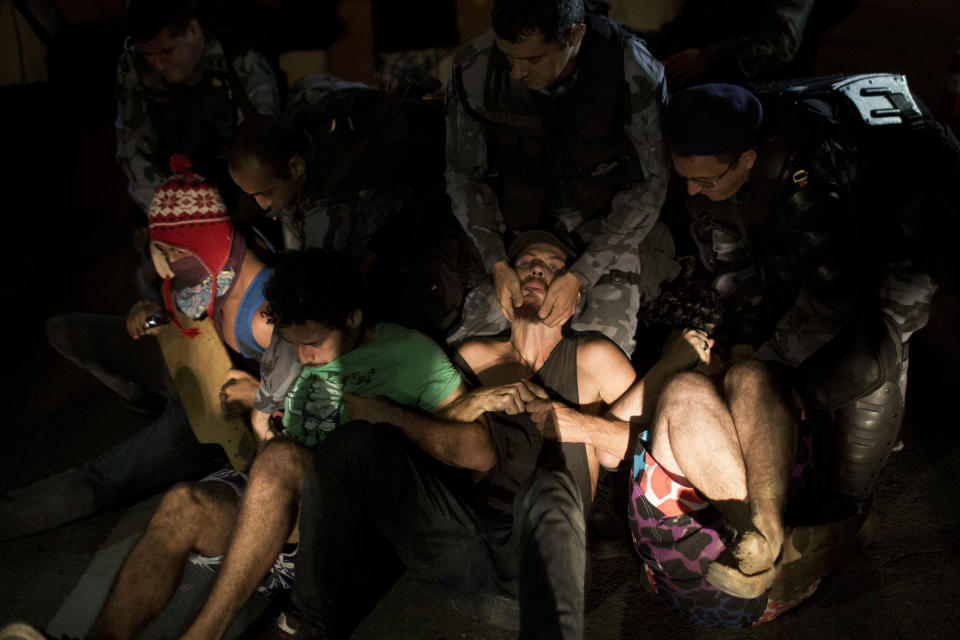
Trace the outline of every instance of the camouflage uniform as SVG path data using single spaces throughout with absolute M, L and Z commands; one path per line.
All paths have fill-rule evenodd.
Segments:
M 604 216 L 591 218 L 574 209 L 551 211 L 556 222 L 587 245 L 569 269 L 582 283 L 582 299 L 572 325 L 576 329 L 601 331 L 628 353 L 632 353 L 639 305 L 651 292 L 641 291 L 639 244 L 655 225 L 665 195 L 668 172 L 659 124 L 659 110 L 667 97 L 662 66 L 651 57 L 640 40 L 627 37 L 623 51 L 624 80 L 629 94 L 629 116 L 624 123 L 623 134 L 635 150 L 642 178 L 614 194 Z M 454 61 L 454 75 L 461 73 L 462 84 L 451 80 L 447 87 L 447 190 L 456 217 L 479 250 L 487 270 L 508 256 L 503 242 L 506 225 L 497 194 L 489 182 L 487 133 L 484 126 L 467 112 L 480 107 L 491 57 L 497 53 L 493 32 L 488 32 L 458 52 Z M 495 332 L 507 324 L 491 294 L 493 286 L 489 283 L 468 295 L 461 325 L 447 338 L 451 344 L 468 335 Z M 580 75 L 582 68 L 569 80 L 539 93 L 555 101 L 584 80 Z M 621 114 L 610 113 L 611 123 Z
M 714 203 L 701 194 L 686 197 L 692 235 L 709 278 L 724 300 L 732 319 L 729 342 L 753 344 L 756 358 L 788 367 L 790 380 L 801 397 L 814 432 L 822 487 L 832 493 L 864 500 L 869 494 L 898 437 L 903 411 L 909 362 L 907 343 L 912 334 L 927 324 L 936 284 L 917 262 L 924 256 L 900 253 L 904 231 L 897 223 L 898 197 L 920 186 L 906 181 L 890 184 L 886 165 L 880 174 L 861 173 L 849 191 L 836 180 L 847 169 L 830 169 L 830 164 L 797 160 L 802 154 L 777 156 L 775 138 L 758 146 L 758 159 L 749 181 L 730 199 Z M 771 178 L 764 163 L 771 157 L 788 157 L 783 173 Z M 885 190 L 870 187 L 877 179 L 889 188 Z
M 171 154 L 179 151 L 192 156 L 200 148 L 201 141 L 193 141 L 193 149 L 182 148 L 182 142 L 164 139 L 151 114 L 157 105 L 173 99 L 185 87 L 168 85 L 161 75 L 149 67 L 138 52 L 134 42 L 128 38 L 118 68 L 116 88 L 118 112 L 115 124 L 118 138 L 117 159 L 128 180 L 128 192 L 141 209 L 147 211 L 154 192 L 169 176 L 168 160 Z M 252 50 L 232 59 L 232 74 L 223 47 L 209 32 L 204 32 L 205 48 L 201 63 L 205 73 L 198 86 L 205 85 L 226 93 L 229 113 L 200 113 L 204 127 L 212 126 L 219 140 L 208 141 L 204 152 L 218 146 L 209 160 L 223 160 L 220 155 L 228 142 L 232 129 L 243 120 L 245 108 L 263 113 L 280 114 L 281 103 L 277 81 L 272 68 L 265 58 Z M 237 77 L 247 96 L 236 97 L 231 86 L 231 77 Z M 202 166 L 206 158 L 191 157 L 195 167 Z
M 672 21 L 662 26 L 658 32 L 644 35 L 651 52 L 662 61 L 674 54 L 689 49 L 700 49 L 708 59 L 709 71 L 707 76 L 698 78 L 696 84 L 721 81 L 735 83 L 760 80 L 791 75 L 791 65 L 800 49 L 815 0 L 691 0 L 684 3 L 679 15 Z

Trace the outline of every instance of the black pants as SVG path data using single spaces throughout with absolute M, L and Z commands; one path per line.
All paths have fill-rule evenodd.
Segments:
M 452 472 L 416 449 L 394 427 L 357 422 L 339 426 L 319 447 L 304 484 L 300 528 L 301 542 L 296 563 L 297 579 L 291 596 L 294 613 L 305 622 L 345 634 L 350 626 L 343 619 L 344 610 L 379 572 L 367 546 L 371 528 L 392 546 L 413 576 L 440 584 L 459 609 L 492 625 L 520 629 L 521 638 L 582 638 L 586 551 L 582 499 L 568 471 L 535 469 L 522 485 L 514 501 L 514 518 L 483 518 L 471 507 L 468 488 L 451 479 Z

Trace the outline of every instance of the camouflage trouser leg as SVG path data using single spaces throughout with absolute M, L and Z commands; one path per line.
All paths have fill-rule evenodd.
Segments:
M 581 331 L 597 331 L 608 337 L 629 355 L 633 351 L 640 300 L 640 294 L 635 275 L 614 271 L 601 277 L 589 293 L 582 298 L 571 324 L 573 329 Z M 509 323 L 494 300 L 492 281 L 488 278 L 466 296 L 461 322 L 447 337 L 447 343 L 453 346 L 470 337 L 496 334 L 508 328 Z

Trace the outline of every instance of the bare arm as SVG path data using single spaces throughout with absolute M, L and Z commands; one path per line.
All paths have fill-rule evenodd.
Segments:
M 714 344 L 703 331 L 687 330 L 667 345 L 662 356 L 643 378 L 636 382 L 608 411 L 609 416 L 616 419 L 631 422 L 635 421 L 645 425 L 651 421 L 659 394 L 667 380 L 674 374 L 702 363 L 710 364 L 710 348 Z M 702 348 L 706 344 L 708 349 Z
M 528 380 L 522 380 L 517 382 L 498 386 L 480 387 L 464 394 L 437 412 L 441 417 L 458 422 L 472 422 L 479 419 L 485 412 L 504 412 L 510 415 L 514 415 L 525 412 L 527 403 L 539 398 L 547 399 L 548 395 L 541 387 Z
M 345 393 L 344 400 L 348 413 L 352 418 L 376 422 L 385 422 L 400 428 L 406 436 L 423 451 L 447 465 L 485 472 L 494 466 L 496 459 L 494 448 L 486 424 L 480 421 L 462 422 L 420 412 L 379 396 L 364 396 Z
M 614 467 L 626 456 L 631 445 L 631 424 L 649 425 L 661 389 L 669 377 L 700 362 L 709 362 L 709 350 L 703 350 L 702 344 L 713 345 L 703 332 L 688 330 L 668 345 L 662 357 L 643 378 L 637 380 L 603 416 L 590 415 L 553 401 L 533 401 L 528 407 L 532 417 L 547 437 L 568 442 L 580 442 L 595 447 L 599 462 L 606 467 Z

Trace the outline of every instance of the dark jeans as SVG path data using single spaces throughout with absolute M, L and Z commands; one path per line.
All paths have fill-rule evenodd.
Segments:
M 94 460 L 0 496 L 0 539 L 16 537 L 48 529 L 118 505 L 134 497 L 162 489 L 177 481 L 198 477 L 229 464 L 219 445 L 199 445 L 193 434 L 155 339 L 148 336 L 135 341 L 127 334 L 124 317 L 90 314 L 69 314 L 52 318 L 46 327 L 50 344 L 67 359 L 88 371 L 132 405 L 155 405 L 159 411 L 155 422 Z
M 491 624 L 519 630 L 522 638 L 582 638 L 585 567 L 585 528 L 581 498 L 569 472 L 535 469 L 522 485 L 514 502 L 514 516 L 493 520 L 483 517 L 469 505 L 469 484 L 450 480 L 453 472 L 419 451 L 391 426 L 356 422 L 340 426 L 320 445 L 304 483 L 300 529 L 301 541 L 296 564 L 297 577 L 291 597 L 294 614 L 307 624 L 332 630 L 335 636 L 347 635 L 351 623 L 342 619 L 344 611 L 376 573 L 368 546 L 370 527 L 393 546 L 402 562 L 415 577 L 440 584 L 462 611 Z

